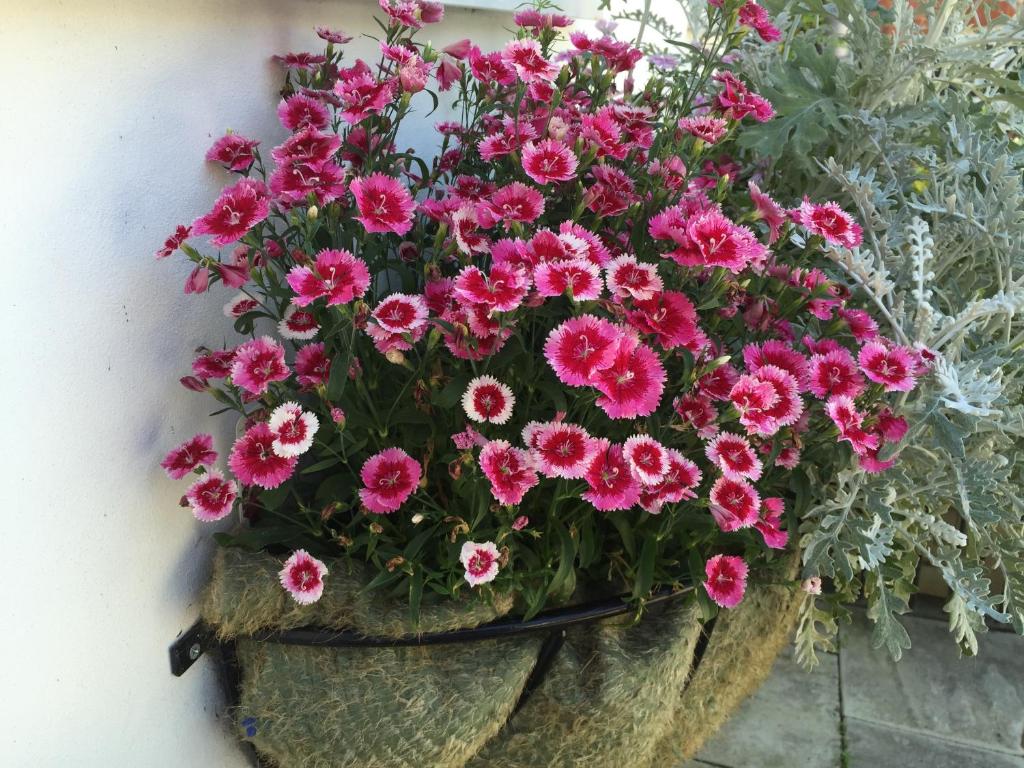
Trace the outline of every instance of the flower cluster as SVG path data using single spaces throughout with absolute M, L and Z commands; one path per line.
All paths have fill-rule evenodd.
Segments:
M 266 170 L 257 141 L 229 133 L 213 145 L 207 159 L 242 177 L 223 191 L 210 212 L 170 236 L 157 256 L 180 250 L 195 263 L 185 291 L 200 294 L 219 281 L 239 292 L 224 309 L 248 340 L 226 349 L 200 351 L 183 383 L 240 413 L 241 429 L 220 472 L 211 435 L 199 435 L 168 454 L 163 465 L 174 479 L 198 473 L 185 499 L 199 520 L 221 520 L 237 505 L 247 521 L 241 539 L 276 525 L 294 551 L 280 581 L 300 604 L 319 599 L 328 570 L 314 554 L 359 556 L 378 567 L 382 586 L 408 578 L 440 595 L 486 584 L 520 592 L 534 612 L 575 573 L 630 585 L 640 598 L 657 584 L 697 585 L 721 607 L 738 605 L 748 580 L 772 564 L 771 551 L 788 547 L 793 517 L 786 503 L 805 462 L 827 470 L 855 457 L 868 472 L 884 471 L 908 428 L 889 393 L 907 392 L 929 369 L 929 351 L 894 344 L 827 269 L 820 247 L 858 248 L 862 228 L 834 203 L 804 200 L 787 210 L 725 153 L 743 122 L 771 120 L 773 106 L 723 65 L 710 80 L 684 68 L 654 77 L 639 93 L 629 75 L 641 52 L 613 38 L 561 33 L 572 20 L 533 10 L 517 13 L 517 38 L 489 53 L 464 40 L 440 51 L 413 42 L 413 31 L 442 17 L 441 5 L 423 0 L 380 1 L 388 20 L 377 66 L 345 60 L 346 33 L 318 29 L 327 51 L 275 57 L 291 74 L 277 114 L 290 137 L 270 151 L 275 167 Z M 455 90 L 464 120 L 438 124 L 440 150 L 431 163 L 396 149 L 399 126 L 431 82 L 440 92 Z M 751 1 L 721 8 L 722 24 L 745 24 L 770 41 L 779 36 L 762 8 Z M 230 254 L 203 255 L 194 242 L 203 235 Z

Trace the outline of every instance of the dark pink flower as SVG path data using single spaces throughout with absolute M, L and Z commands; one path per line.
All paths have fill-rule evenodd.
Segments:
M 237 497 L 237 484 L 232 480 L 227 480 L 219 471 L 213 470 L 199 477 L 188 490 L 185 495 L 196 519 L 205 522 L 213 522 L 224 518 L 231 512 L 234 501 Z
M 802 203 L 795 213 L 797 221 L 812 233 L 822 236 L 826 241 L 849 248 L 859 246 L 862 241 L 862 227 L 834 201 L 821 204 L 812 203 L 805 197 Z
M 513 67 L 521 80 L 526 83 L 531 83 L 539 81 L 553 81 L 558 74 L 560 68 L 550 62 L 543 57 L 540 44 L 537 40 L 527 39 L 511 40 L 502 51 L 502 59 L 508 65 Z
M 285 277 L 289 285 L 297 294 L 292 300 L 295 305 L 301 307 L 307 306 L 318 298 L 326 296 L 328 306 L 346 304 L 364 295 L 371 281 L 366 263 L 344 250 L 326 249 L 318 253 L 313 268 L 302 266 L 293 267 Z
M 275 161 L 281 164 L 295 163 L 313 165 L 332 159 L 341 145 L 341 138 L 335 133 L 323 133 L 310 125 L 289 136 L 286 141 L 273 149 L 271 153 Z
M 269 211 L 269 190 L 264 183 L 251 179 L 241 179 L 236 184 L 223 190 L 210 212 L 195 221 L 192 226 L 192 233 L 211 235 L 213 244 L 217 246 L 225 246 L 238 240 L 257 224 L 267 218 Z
M 233 133 L 229 133 L 216 140 L 206 154 L 205 159 L 209 162 L 217 163 L 232 171 L 243 172 L 249 169 L 255 160 L 255 150 L 260 142 Z
M 273 449 L 275 436 L 266 422 L 258 422 L 249 428 L 233 445 L 228 462 L 232 471 L 244 485 L 256 485 L 266 489 L 276 488 L 290 478 L 298 461 L 297 457 L 281 457 Z
M 733 608 L 741 602 L 746 590 L 748 567 L 742 557 L 723 555 L 719 554 L 708 560 L 705 567 L 706 580 L 702 583 L 710 598 L 719 605 L 726 608 Z
M 625 212 L 637 199 L 635 192 L 635 186 L 631 178 L 623 170 L 613 167 L 600 165 L 592 167 L 590 172 L 595 180 L 589 187 L 585 195 L 585 201 L 588 209 L 602 217 L 614 216 Z
M 705 451 L 707 458 L 721 470 L 725 477 L 736 480 L 745 479 L 755 481 L 761 477 L 763 466 L 755 451 L 745 437 L 727 432 L 722 432 L 707 444 Z
M 755 206 L 755 216 L 766 223 L 769 229 L 769 244 L 776 242 L 779 237 L 782 227 L 788 219 L 786 212 L 772 197 L 762 191 L 752 179 L 748 184 L 750 197 Z
M 520 503 L 528 490 L 538 484 L 539 479 L 527 452 L 513 447 L 505 440 L 490 441 L 480 452 L 479 463 L 482 472 L 490 480 L 492 496 L 500 503 L 506 505 L 514 505 Z
M 736 120 L 741 120 L 748 115 L 753 115 L 758 122 L 765 122 L 773 118 L 775 113 L 771 104 L 758 94 L 751 92 L 743 82 L 731 72 L 725 71 L 715 75 L 715 79 L 723 84 L 723 89 L 716 98 L 716 106 L 728 116 Z
M 378 114 L 395 99 L 396 82 L 391 79 L 379 81 L 364 66 L 359 68 L 355 67 L 345 72 L 333 89 L 342 102 L 341 117 L 352 126 L 374 114 Z
M 354 38 L 341 30 L 333 30 L 324 26 L 317 26 L 315 29 L 317 36 L 330 43 L 337 44 L 346 44 Z
M 766 10 L 754 0 L 747 0 L 738 12 L 738 19 L 741 24 L 753 28 L 765 42 L 773 42 L 781 39 L 781 32 L 772 22 Z
M 489 201 L 483 201 L 477 205 L 476 212 L 478 220 L 483 227 L 488 228 L 492 227 L 499 221 L 503 222 L 506 229 L 513 222 L 532 223 L 543 214 L 545 208 L 544 197 L 539 191 L 519 182 L 513 182 L 496 191 Z
M 550 139 L 538 142 L 527 142 L 522 149 L 522 163 L 525 173 L 538 184 L 544 185 L 552 182 L 567 181 L 575 178 L 578 165 L 578 159 L 569 147 L 562 142 Z
M 161 461 L 160 465 L 172 479 L 180 479 L 200 466 L 211 467 L 217 459 L 217 454 L 213 447 L 213 439 L 211 434 L 201 433 L 178 446 L 168 453 L 166 457 Z
M 285 363 L 283 347 L 268 335 L 241 344 L 236 348 L 231 373 L 232 383 L 254 395 L 261 395 L 268 390 L 269 383 L 286 380 L 290 375 L 290 371 Z
M 872 381 L 883 385 L 887 391 L 911 391 L 916 383 L 916 377 L 914 372 L 915 358 L 912 350 L 898 345 L 886 344 L 883 340 L 867 342 L 861 349 L 858 355 L 858 362 L 862 371 Z
M 412 226 L 415 203 L 407 188 L 396 179 L 381 173 L 373 173 L 369 177 L 353 179 L 350 186 L 360 214 L 357 218 L 369 233 L 393 232 L 403 236 Z
M 379 6 L 395 23 L 415 29 L 421 29 L 425 24 L 438 23 L 444 18 L 444 7 L 442 3 L 431 0 L 379 0 Z
M 503 86 L 513 85 L 516 81 L 516 70 L 504 61 L 501 51 L 484 54 L 475 46 L 469 51 L 469 60 L 471 72 L 475 78 L 483 83 L 496 83 Z
M 322 595 L 324 587 L 324 577 L 328 574 L 328 570 L 324 563 L 308 554 L 305 550 L 300 549 L 294 552 L 285 563 L 278 575 L 280 583 L 296 602 L 302 605 L 309 605 L 319 600 Z
M 305 205 L 310 195 L 314 196 L 320 206 L 338 199 L 344 195 L 346 190 L 344 169 L 332 160 L 327 160 L 308 163 L 295 161 L 286 163 L 278 167 L 270 177 L 270 188 L 276 199 L 286 206 Z
M 909 428 L 907 420 L 901 416 L 895 416 L 893 412 L 888 408 L 884 408 L 878 415 L 877 428 L 882 437 L 888 442 L 898 442 L 903 439 Z
M 572 18 L 563 14 L 546 14 L 534 9 L 524 9 L 516 12 L 513 17 L 514 23 L 521 27 L 530 29 L 535 32 L 545 29 L 565 27 L 571 26 L 573 22 Z
M 762 500 L 762 516 L 754 525 L 764 539 L 766 546 L 773 549 L 784 549 L 788 542 L 788 532 L 781 530 L 782 516 L 784 509 L 784 499 L 777 497 L 772 497 Z
M 327 383 L 330 374 L 331 360 L 325 355 L 325 345 L 321 343 L 315 343 L 304 346 L 297 351 L 295 361 L 295 371 L 299 385 L 304 389 L 310 389 L 319 385 Z
M 693 427 L 701 437 L 708 438 L 714 435 L 718 430 L 716 423 L 718 413 L 711 399 L 699 394 L 689 394 L 677 398 L 673 403 L 674 410 L 681 417 L 683 424 Z
M 209 268 L 202 266 L 197 266 L 192 271 L 186 281 L 184 287 L 184 291 L 185 295 L 205 293 L 209 287 L 210 272 Z
M 823 399 L 838 395 L 856 398 L 864 391 L 864 378 L 858 369 L 857 364 L 850 352 L 844 348 L 839 348 L 829 352 L 812 356 L 809 366 L 809 388 L 812 394 Z
M 853 309 L 839 308 L 838 313 L 839 317 L 846 321 L 851 333 L 858 342 L 863 343 L 875 339 L 878 335 L 878 324 L 867 311 L 858 309 Z
M 679 129 L 692 135 L 710 145 L 717 143 L 725 134 L 728 126 L 728 120 L 706 115 L 679 119 L 678 124 Z
M 166 239 L 162 248 L 157 251 L 155 255 L 157 259 L 167 258 L 183 244 L 191 234 L 191 226 L 179 225 L 175 230 L 175 232 Z
M 492 267 L 489 274 L 485 274 L 476 266 L 465 267 L 456 277 L 453 288 L 454 295 L 471 304 L 481 305 L 494 310 L 504 312 L 511 311 L 520 305 L 529 287 L 529 279 L 524 270 L 515 266 L 499 264 Z
M 465 59 L 469 54 L 473 48 L 473 44 L 469 38 L 464 38 L 448 45 L 442 48 L 442 52 L 459 60 Z
M 544 355 L 561 381 L 572 386 L 587 386 L 592 384 L 598 371 L 609 367 L 614 363 L 620 331 L 608 321 L 591 315 L 585 315 L 565 321 L 552 331 L 545 344 Z
M 758 519 L 760 508 L 760 498 L 755 488 L 744 480 L 723 476 L 716 481 L 710 493 L 710 510 L 720 529 L 725 533 L 752 526 Z
M 596 404 L 612 419 L 647 417 L 657 409 L 663 392 L 667 374 L 658 355 L 633 334 L 624 334 L 620 339 L 610 365 L 596 372 L 592 384 L 604 395 L 596 400 Z
M 384 514 L 396 511 L 415 491 L 419 483 L 422 473 L 421 465 L 400 448 L 389 448 L 373 456 L 365 462 L 360 472 L 360 476 L 364 486 L 359 492 L 362 502 L 370 512 Z
M 632 310 L 626 312 L 630 325 L 642 333 L 654 335 L 656 343 L 666 350 L 684 346 L 694 351 L 695 343 L 703 336 L 697 324 L 697 313 L 695 307 L 685 295 L 676 291 L 663 291 L 655 293 L 650 299 L 637 300 L 632 303 Z
M 234 348 L 209 352 L 200 355 L 193 360 L 192 367 L 193 373 L 205 379 L 216 378 L 224 378 L 230 375 L 231 368 L 234 358 L 235 351 Z
M 320 101 L 304 94 L 295 94 L 281 101 L 278 108 L 278 116 L 282 125 L 290 131 L 294 131 L 310 126 L 317 129 L 326 127 L 330 119 L 328 110 Z
M 635 505 L 640 498 L 641 486 L 632 473 L 623 453 L 622 446 L 613 444 L 600 437 L 595 455 L 585 474 L 589 488 L 581 497 L 600 511 L 626 510 Z

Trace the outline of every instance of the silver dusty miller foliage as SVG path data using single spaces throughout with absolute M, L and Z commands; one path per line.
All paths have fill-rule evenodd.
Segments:
M 1024 29 L 1017 22 L 971 27 L 967 2 L 939 2 L 925 31 L 914 24 L 911 6 L 896 1 L 887 20 L 854 1 L 825 5 L 809 0 L 788 5 L 782 15 L 791 21 L 782 46 L 752 48 L 744 61 L 745 74 L 779 111 L 777 120 L 747 132 L 742 141 L 757 154 L 772 154 L 771 186 L 814 199 L 834 198 L 854 211 L 866 228 L 861 248 L 830 252 L 831 265 L 872 302 L 889 327 L 881 330 L 904 343 L 921 345 L 935 353 L 934 373 L 902 402 L 911 430 L 897 448 L 901 461 L 890 471 L 872 476 L 854 467 L 821 481 L 820 502 L 802 519 L 801 532 L 805 574 L 832 578 L 834 594 L 805 597 L 797 638 L 798 656 L 806 665 L 815 663 L 815 649 L 830 648 L 847 603 L 863 594 L 875 625 L 874 642 L 898 658 L 911 642 L 897 616 L 906 612 L 920 562 L 938 567 L 952 594 L 945 606 L 952 634 L 964 652 L 974 654 L 988 618 L 1024 633 L 1024 189 L 1024 157 L 1019 138 L 1024 105 L 1020 76 Z
M 762 0 L 783 32 L 782 43 L 766 46 L 751 40 L 740 67 L 745 78 L 774 105 L 778 116 L 766 124 L 745 128 L 738 141 L 754 158 L 773 157 L 764 173 L 783 205 L 792 205 L 805 195 L 816 201 L 835 199 L 856 215 L 866 229 L 863 245 L 856 250 L 832 250 L 826 265 L 874 305 L 885 335 L 935 352 L 934 372 L 901 403 L 911 431 L 882 460 L 900 452 L 900 461 L 887 472 L 872 476 L 853 465 L 831 476 L 817 478 L 814 503 L 800 523 L 805 576 L 829 577 L 833 588 L 823 595 L 804 595 L 796 639 L 797 657 L 808 667 L 817 663 L 816 651 L 833 649 L 839 623 L 849 618 L 847 606 L 863 595 L 875 628 L 873 642 L 898 660 L 911 641 L 898 616 L 907 612 L 921 562 L 939 569 L 952 594 L 945 606 L 953 636 L 964 653 L 975 654 L 988 618 L 1024 634 L 1024 149 L 1023 25 L 1006 17 L 978 26 L 975 0 L 940 0 L 927 10 L 896 0 L 888 11 L 866 0 Z M 644 44 L 650 54 L 681 53 L 706 21 L 706 0 L 679 0 L 690 29 L 678 29 L 644 5 L 615 14 L 651 31 Z

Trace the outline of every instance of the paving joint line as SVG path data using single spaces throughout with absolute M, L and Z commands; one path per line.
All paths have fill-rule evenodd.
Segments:
M 928 731 L 912 728 L 907 726 L 889 722 L 882 722 L 868 718 L 853 715 L 849 715 L 849 719 L 854 720 L 874 726 L 910 735 L 935 739 L 944 743 L 978 751 L 1015 757 L 1024 757 L 1024 751 L 1014 751 L 1004 747 L 996 746 L 974 741 L 969 741 L 948 737 L 932 731 Z

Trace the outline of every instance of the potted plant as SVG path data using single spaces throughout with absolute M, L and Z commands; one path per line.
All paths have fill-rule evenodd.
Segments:
M 277 114 L 291 135 L 264 159 L 255 140 L 228 133 L 207 156 L 240 176 L 203 216 L 172 234 L 158 256 L 180 251 L 195 264 L 184 290 L 202 294 L 218 281 L 236 292 L 224 309 L 245 341 L 223 349 L 201 349 L 183 383 L 239 414 L 239 431 L 222 468 L 210 434 L 198 435 L 172 451 L 162 464 L 174 478 L 197 473 L 184 501 L 201 521 L 238 515 L 237 529 L 224 533 L 203 615 L 221 638 L 234 640 L 242 683 L 235 717 L 243 737 L 281 766 L 662 765 L 693 750 L 763 678 L 793 622 L 800 596 L 821 591 L 816 573 L 798 575 L 792 531 L 817 494 L 811 479 L 856 463 L 869 473 L 887 470 L 908 427 L 895 400 L 929 372 L 929 352 L 890 340 L 823 256 L 824 248 L 858 248 L 861 226 L 834 203 L 795 200 L 785 209 L 729 158 L 730 144 L 746 125 L 771 119 L 774 108 L 729 69 L 730 54 L 751 30 L 770 42 L 778 32 L 754 0 L 710 5 L 708 35 L 683 63 L 660 60 L 642 87 L 633 76 L 642 52 L 627 42 L 566 31 L 570 18 L 534 9 L 516 13 L 517 37 L 493 53 L 463 41 L 439 51 L 415 41 L 418 28 L 442 19 L 439 3 L 382 1 L 380 59 L 373 65 L 345 57 L 346 34 L 319 28 L 326 50 L 278 57 L 288 71 Z M 466 630 L 505 616 L 505 626 L 529 622 L 553 607 L 584 603 L 592 596 L 623 596 L 629 615 L 559 631 L 555 643 L 527 634 L 468 643 L 416 645 L 416 636 Z M 397 146 L 399 127 L 425 97 L 453 98 L 460 120 L 440 123 L 437 157 L 424 158 Z M 281 642 L 283 631 L 312 627 L 319 638 L 364 636 L 373 643 L 341 648 Z

